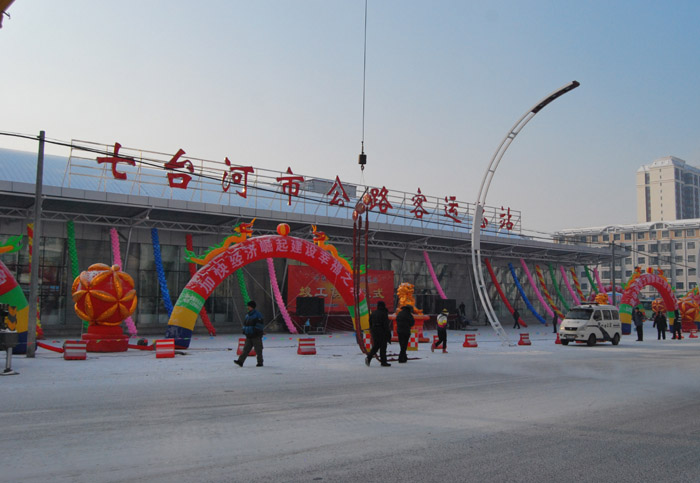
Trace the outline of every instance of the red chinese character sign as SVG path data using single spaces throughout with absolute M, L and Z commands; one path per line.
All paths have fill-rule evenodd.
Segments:
M 285 176 L 277 177 L 276 180 L 281 183 L 282 188 L 282 192 L 288 195 L 288 205 L 291 205 L 291 200 L 292 196 L 298 196 L 300 189 L 300 184 L 304 181 L 304 177 L 300 176 L 294 175 L 290 167 L 289 166 L 286 173 L 290 176 Z
M 418 193 L 412 197 L 412 201 L 414 208 L 410 212 L 414 214 L 417 219 L 422 219 L 424 215 L 429 213 L 423 206 L 427 199 L 425 195 L 423 195 L 420 188 L 417 189 Z
M 111 169 L 113 177 L 120 180 L 127 180 L 127 174 L 123 172 L 117 171 L 117 164 L 124 163 L 131 166 L 135 166 L 135 160 L 131 157 L 119 156 L 119 151 L 121 147 L 120 143 L 116 142 L 114 146 L 113 156 L 101 157 L 96 158 L 98 164 L 108 163 L 112 165 Z
M 338 176 L 337 175 L 335 181 L 330 190 L 328 191 L 327 196 L 333 195 L 333 199 L 328 203 L 332 205 L 345 206 L 345 202 L 351 202 Z
M 190 173 L 194 173 L 194 168 L 192 162 L 186 159 L 179 162 L 180 157 L 186 153 L 180 148 L 170 161 L 163 166 L 167 170 L 185 169 Z M 166 174 L 170 188 L 174 188 L 187 189 L 187 187 L 192 178 L 190 174 L 179 172 L 170 172 Z
M 346 305 L 354 321 L 355 301 L 352 289 L 353 285 L 353 276 L 336 258 L 326 256 L 328 252 L 308 241 L 290 236 L 270 235 L 251 238 L 231 246 L 210 260 L 191 278 L 181 293 L 171 315 L 165 337 L 176 339 L 176 346 L 188 348 L 197 317 L 207 299 L 218 285 L 237 270 L 251 263 L 268 258 L 290 258 L 306 264 L 317 270 L 330 280 Z M 358 298 L 360 306 L 360 325 L 354 329 L 359 331 L 368 329 L 369 311 L 364 295 L 360 294 Z
M 227 156 L 225 159 L 225 163 L 228 168 L 228 171 L 224 171 L 222 182 L 222 190 L 227 193 L 230 188 L 231 184 L 242 185 L 243 189 L 235 193 L 244 198 L 247 198 L 247 192 L 248 174 L 254 173 L 254 168 L 251 166 L 233 166 Z

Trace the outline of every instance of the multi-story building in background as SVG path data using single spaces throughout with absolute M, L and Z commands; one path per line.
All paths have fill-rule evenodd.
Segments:
M 615 246 L 615 277 L 616 285 L 623 285 L 631 276 L 636 266 L 660 268 L 680 296 L 697 286 L 698 259 L 700 258 L 700 219 L 666 222 L 655 222 L 630 225 L 621 225 L 561 230 L 554 235 L 555 241 L 561 243 L 597 246 Z M 610 284 L 612 279 L 611 264 L 598 267 L 603 284 Z M 656 297 L 654 288 L 647 287 L 642 294 L 649 297 Z M 585 272 L 581 266 L 580 280 L 586 280 Z M 589 287 L 582 281 L 582 287 L 585 292 Z
M 650 164 L 639 167 L 636 174 L 637 198 L 637 223 L 682 220 L 700 218 L 700 169 L 689 165 L 684 160 L 671 156 L 657 159 Z

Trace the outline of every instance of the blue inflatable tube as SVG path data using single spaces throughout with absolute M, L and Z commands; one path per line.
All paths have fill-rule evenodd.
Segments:
M 524 290 L 521 285 L 511 262 L 508 265 L 516 286 L 519 292 L 527 307 L 536 318 L 543 324 L 547 324 L 547 321 L 538 313 L 529 300 L 525 294 Z

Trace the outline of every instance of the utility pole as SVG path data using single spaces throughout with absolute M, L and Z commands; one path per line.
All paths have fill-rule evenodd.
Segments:
M 614 240 L 611 240 L 611 256 L 612 260 L 611 265 L 611 274 L 612 296 L 612 305 L 616 305 L 616 290 L 615 267 L 615 245 Z
M 31 260 L 29 307 L 27 335 L 27 343 L 26 356 L 29 358 L 34 358 L 35 354 L 37 319 L 38 278 L 41 247 L 41 237 L 42 233 L 41 226 L 42 202 L 43 171 L 45 138 L 45 131 L 41 130 L 39 136 L 39 147 L 36 174 L 34 217 L 34 225 L 33 248 Z

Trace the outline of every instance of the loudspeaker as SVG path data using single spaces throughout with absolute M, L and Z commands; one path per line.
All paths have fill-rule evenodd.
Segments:
M 450 314 L 457 314 L 456 303 L 456 299 L 442 299 L 436 296 L 435 303 L 435 314 L 439 313 L 446 308 Z
M 324 315 L 324 299 L 319 297 L 296 297 L 296 316 L 320 316 Z

